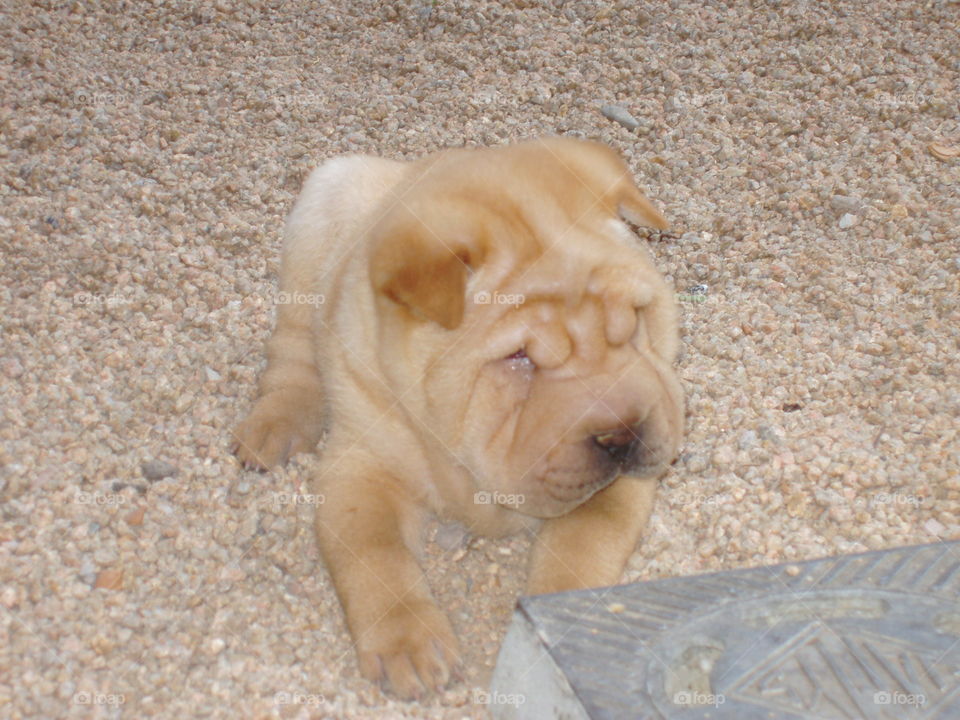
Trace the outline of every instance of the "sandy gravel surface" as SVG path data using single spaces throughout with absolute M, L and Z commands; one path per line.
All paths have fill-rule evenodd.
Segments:
M 310 532 L 309 455 L 276 474 L 243 473 L 228 452 L 229 430 L 249 408 L 270 324 L 280 229 L 305 173 L 326 157 L 357 150 L 405 159 L 448 145 L 497 143 L 555 132 L 604 140 L 625 154 L 643 186 L 676 227 L 652 247 L 682 299 L 684 353 L 680 365 L 689 398 L 689 435 L 681 461 L 665 479 L 652 525 L 624 579 L 637 580 L 926 542 L 960 536 L 960 362 L 960 161 L 928 149 L 960 144 L 960 46 L 956 4 L 942 0 L 855 2 L 520 2 L 502 6 L 472 0 L 423 2 L 28 2 L 4 0 L 0 17 L 0 398 L 0 717 L 483 717 L 485 686 L 521 580 L 528 539 L 467 541 L 446 528 L 427 546 L 426 572 L 467 648 L 467 680 L 421 706 L 393 702 L 360 678 L 332 588 L 319 563 Z

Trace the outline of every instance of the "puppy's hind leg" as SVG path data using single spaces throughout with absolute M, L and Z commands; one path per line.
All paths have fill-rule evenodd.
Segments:
M 321 380 L 316 364 L 315 345 L 312 328 L 312 318 L 316 309 L 311 302 L 309 267 L 297 266 L 287 257 L 282 276 L 276 329 L 267 344 L 268 365 L 259 383 L 260 397 L 249 415 L 234 432 L 235 440 L 234 451 L 245 467 L 268 468 L 284 464 L 292 455 L 313 450 L 320 438 L 323 428 Z
M 286 224 L 282 266 L 276 330 L 267 345 L 268 366 L 260 382 L 260 398 L 249 416 L 235 431 L 235 452 L 245 465 L 265 468 L 281 464 L 293 454 L 314 449 L 322 434 L 324 417 L 320 370 L 317 364 L 318 341 L 313 332 L 315 319 L 329 319 L 318 285 L 326 275 L 331 275 L 330 257 L 346 258 L 357 234 L 356 219 L 365 216 L 373 205 L 399 180 L 405 170 L 405 164 L 364 156 L 350 156 L 330 160 L 316 169 L 307 180 Z

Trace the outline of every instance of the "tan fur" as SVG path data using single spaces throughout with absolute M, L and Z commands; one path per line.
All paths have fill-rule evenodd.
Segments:
M 538 528 L 527 589 L 535 593 L 616 583 L 652 509 L 656 479 L 676 455 L 683 430 L 683 394 L 671 366 L 678 350 L 675 304 L 650 255 L 620 218 L 662 228 L 667 222 L 636 187 L 616 153 L 598 143 L 552 138 L 492 149 L 444 151 L 409 164 L 362 156 L 333 159 L 309 177 L 287 223 L 280 290 L 304 302 L 281 304 L 256 407 L 236 431 L 238 456 L 245 464 L 268 468 L 316 445 L 325 427 L 329 432 L 314 490 L 326 500 L 317 510 L 317 538 L 346 615 L 365 677 L 388 681 L 397 694 L 410 698 L 445 685 L 458 662 L 457 637 L 431 595 L 416 558 L 423 517 L 429 511 L 490 536 Z

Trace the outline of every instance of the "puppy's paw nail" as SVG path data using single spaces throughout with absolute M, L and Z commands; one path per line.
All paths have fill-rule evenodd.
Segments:
M 319 397 L 302 390 L 283 389 L 267 394 L 259 399 L 250 414 L 235 431 L 237 455 L 248 468 L 253 467 L 263 470 L 283 465 L 292 454 L 313 450 L 322 433 L 322 425 L 319 415 L 321 408 Z
M 361 671 L 364 676 L 372 680 L 386 678 L 393 693 L 405 699 L 420 698 L 430 692 L 440 692 L 447 684 L 460 661 L 457 641 L 446 617 L 431 601 L 423 601 L 417 608 L 402 607 L 389 614 L 368 631 L 363 640 L 364 647 L 359 651 Z

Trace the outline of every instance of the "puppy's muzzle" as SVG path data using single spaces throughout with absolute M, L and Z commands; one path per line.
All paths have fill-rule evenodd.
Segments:
M 644 422 L 628 424 L 621 424 L 616 428 L 593 434 L 590 440 L 604 463 L 616 466 L 620 473 L 627 474 L 637 472 L 644 474 L 651 473 L 664 466 L 670 459 L 657 442 L 651 442 L 649 429 Z
M 622 426 L 613 430 L 596 434 L 592 437 L 593 442 L 615 462 L 620 465 L 625 464 L 636 451 L 638 443 L 640 426 L 636 425 L 631 427 Z

